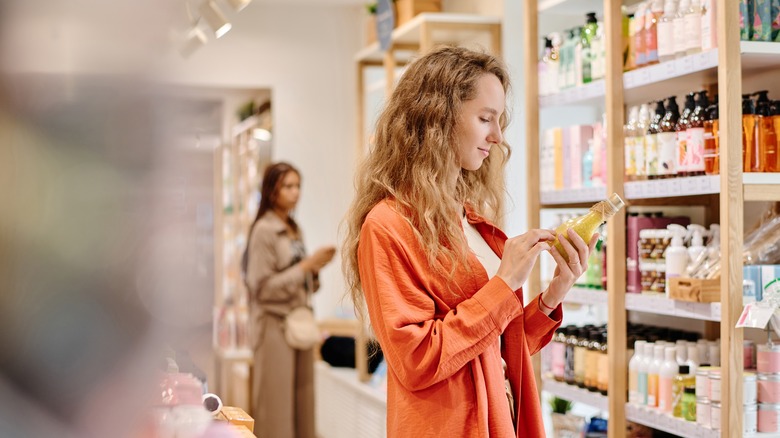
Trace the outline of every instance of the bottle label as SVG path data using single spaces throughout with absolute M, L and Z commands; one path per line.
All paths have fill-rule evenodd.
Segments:
M 675 132 L 665 132 L 657 134 L 658 148 L 658 175 L 674 175 L 678 172 L 676 171 L 677 151 L 677 137 Z
M 551 366 L 553 375 L 559 379 L 563 379 L 565 376 L 565 344 L 558 342 L 554 342 L 552 346 L 552 359 L 551 357 L 552 366 Z
M 642 405 L 647 405 L 648 400 L 648 376 L 646 372 L 641 372 L 641 370 L 638 374 L 638 403 Z
M 680 131 L 676 133 L 677 150 L 678 152 L 676 164 L 676 171 L 679 173 L 686 172 L 688 169 L 688 161 L 687 142 L 688 140 L 687 131 Z
M 648 374 L 647 381 L 647 406 L 652 407 L 657 407 L 658 383 L 658 374 Z
M 687 130 L 687 166 L 687 170 L 693 172 L 702 172 L 705 170 L 704 161 L 704 142 L 705 136 L 704 127 L 698 128 L 691 128 Z
M 645 174 L 648 176 L 654 176 L 658 175 L 658 163 L 659 155 L 657 138 L 657 134 L 647 134 L 645 137 L 645 159 L 646 169 Z
M 629 402 L 635 404 L 639 403 L 638 380 L 638 373 L 634 370 L 630 370 L 628 379 L 629 395 Z
M 671 21 L 659 21 L 657 25 L 657 50 L 659 58 L 664 58 L 674 54 L 673 37 L 673 26 Z
M 645 151 L 644 136 L 634 137 L 635 165 L 636 175 L 646 175 L 646 162 Z
M 658 403 L 658 407 L 660 411 L 667 412 L 672 412 L 672 378 L 663 377 L 659 377 Z

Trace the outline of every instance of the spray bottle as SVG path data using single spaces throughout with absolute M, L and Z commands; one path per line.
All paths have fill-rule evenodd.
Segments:
M 666 227 L 673 235 L 670 246 L 665 250 L 666 284 L 665 292 L 667 298 L 669 298 L 670 288 L 670 279 L 685 275 L 688 264 L 688 252 L 683 243 L 683 240 L 687 233 L 686 228 L 678 224 L 671 224 Z
M 692 262 L 696 261 L 704 252 L 706 248 L 704 245 L 704 236 L 707 232 L 705 227 L 697 224 L 691 224 L 687 227 L 691 235 L 691 243 L 688 249 L 689 260 Z

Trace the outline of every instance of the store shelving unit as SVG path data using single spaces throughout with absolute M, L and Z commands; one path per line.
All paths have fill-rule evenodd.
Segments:
M 597 187 L 590 187 L 568 190 L 557 190 L 541 192 L 540 197 L 541 203 L 546 206 L 567 205 L 581 203 L 591 203 L 605 199 L 606 193 L 606 187 L 601 186 Z
M 608 121 L 607 144 L 607 185 L 603 194 L 615 192 L 634 203 L 652 203 L 656 205 L 688 203 L 708 206 L 711 219 L 721 224 L 721 252 L 724 262 L 721 272 L 721 303 L 681 303 L 663 298 L 625 293 L 625 217 L 615 217 L 609 222 L 608 283 L 607 303 L 610 333 L 608 344 L 610 373 L 608 405 L 609 417 L 609 437 L 624 437 L 627 419 L 685 437 L 742 437 L 742 330 L 734 327 L 742 309 L 742 274 L 741 255 L 744 201 L 780 201 L 780 175 L 742 174 L 741 141 L 741 100 L 743 73 L 752 77 L 780 67 L 780 43 L 740 42 L 739 37 L 739 14 L 737 1 L 717 0 L 717 29 L 718 49 L 623 73 L 621 37 L 622 33 L 621 3 L 608 0 L 587 6 L 588 10 L 603 10 L 606 45 L 606 76 L 602 84 L 596 83 L 544 97 L 538 96 L 538 13 L 558 12 L 571 8 L 578 11 L 580 2 L 561 0 L 524 1 L 525 91 L 528 194 L 528 224 L 532 229 L 540 226 L 540 209 L 560 204 L 576 204 L 590 201 L 579 190 L 539 194 L 539 107 L 591 104 L 603 98 Z M 705 429 L 626 404 L 627 375 L 626 338 L 627 310 L 639 311 L 699 320 L 720 322 L 723 406 L 720 431 Z M 720 175 L 715 176 L 632 182 L 624 183 L 623 137 L 624 105 L 684 92 L 717 82 L 720 111 Z M 529 279 L 530 289 L 538 291 L 541 281 L 537 269 Z M 552 387 L 545 382 L 545 391 Z
M 603 411 L 608 411 L 608 399 L 605 395 L 572 385 L 552 379 L 546 378 L 542 380 L 542 389 L 552 394 L 561 398 L 594 407 Z
M 383 80 L 386 96 L 392 92 L 398 76 L 398 70 L 407 64 L 417 56 L 440 44 L 460 45 L 485 49 L 492 53 L 501 54 L 501 19 L 493 17 L 469 14 L 447 13 L 422 13 L 392 31 L 390 48 L 386 51 L 381 50 L 378 42 L 373 43 L 356 54 L 354 58 L 357 68 L 358 83 L 357 158 L 362 157 L 370 140 L 366 133 L 366 126 L 372 121 L 367 121 L 365 116 L 366 88 L 365 79 L 366 68 L 381 67 L 385 70 Z

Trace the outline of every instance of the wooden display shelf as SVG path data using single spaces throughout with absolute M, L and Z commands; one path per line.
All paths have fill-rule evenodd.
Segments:
M 548 207 L 550 206 L 579 204 L 592 203 L 604 200 L 607 196 L 607 190 L 603 185 L 598 187 L 592 187 L 573 189 L 566 189 L 540 192 L 540 198 L 541 204 Z
M 720 321 L 722 316 L 721 313 L 721 303 L 703 303 L 673 300 L 665 297 L 661 294 L 657 295 L 634 293 L 625 293 L 625 310 L 685 318 L 709 321 Z
M 628 402 L 625 407 L 627 420 L 637 423 L 678 436 L 685 438 L 720 438 L 721 435 L 719 430 L 714 430 L 700 425 L 694 422 L 675 417 L 644 406 L 638 406 Z

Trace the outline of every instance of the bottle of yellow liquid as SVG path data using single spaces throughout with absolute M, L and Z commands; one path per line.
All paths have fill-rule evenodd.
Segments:
M 555 231 L 559 234 L 567 237 L 567 229 L 572 228 L 587 244 L 600 226 L 617 213 L 625 204 L 618 194 L 614 193 L 607 200 L 599 202 L 590 208 L 590 211 L 584 215 L 570 219 L 559 226 Z M 556 240 L 554 246 L 564 258 L 568 262 L 568 255 L 565 251 L 560 242 Z

